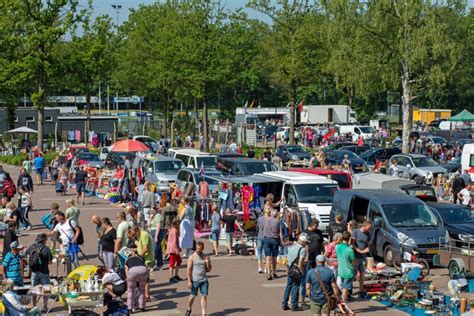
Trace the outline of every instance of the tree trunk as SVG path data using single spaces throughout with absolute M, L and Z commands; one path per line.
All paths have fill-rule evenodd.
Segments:
M 290 118 L 289 143 L 294 145 L 295 141 L 294 137 L 295 127 L 295 119 L 294 115 L 296 98 L 296 80 L 292 78 L 291 85 L 290 106 L 289 108 L 290 110 L 289 116 Z
M 163 133 L 166 139 L 168 136 L 168 113 L 170 109 L 172 109 L 173 102 L 172 95 L 166 91 L 164 92 L 165 96 L 165 103 L 163 111 L 163 123 L 164 127 L 163 129 Z
M 91 103 L 90 101 L 91 97 L 91 93 L 89 89 L 87 89 L 86 92 L 86 115 L 85 134 L 85 144 L 87 147 L 88 143 L 88 133 L 91 129 L 90 117 L 91 115 Z
M 38 131 L 37 146 L 38 146 L 40 151 L 44 150 L 43 149 L 43 144 L 44 122 L 44 103 L 43 105 L 44 98 L 43 93 L 44 95 L 44 70 L 43 65 L 40 65 L 40 67 L 38 77 L 38 98 L 37 98 L 35 106 L 37 110 L 38 122 L 37 127 Z
M 204 151 L 209 152 L 209 130 L 208 113 L 207 94 L 207 84 L 205 84 L 205 92 L 203 102 L 203 127 L 204 147 Z
M 402 88 L 403 92 L 402 97 L 402 121 L 403 125 L 402 138 L 402 153 L 409 153 L 409 137 L 411 126 L 411 111 L 412 111 L 410 103 L 411 96 L 410 85 L 410 78 L 408 61 L 403 59 L 402 64 L 403 73 L 402 76 Z

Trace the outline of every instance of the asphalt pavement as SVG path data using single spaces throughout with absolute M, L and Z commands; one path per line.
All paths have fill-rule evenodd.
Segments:
M 225 256 L 223 247 L 219 257 L 210 256 L 213 268 L 209 275 L 210 284 L 207 311 L 209 315 L 288 315 L 309 314 L 309 309 L 300 312 L 282 311 L 281 303 L 286 281 L 286 270 L 280 266 L 277 272 L 279 278 L 267 282 L 265 275 L 257 273 L 257 264 L 253 256 Z M 168 282 L 168 270 L 166 264 L 164 271 L 152 272 L 151 295 L 151 301 L 147 303 L 147 311 L 140 315 L 183 315 L 186 309 L 189 292 L 184 281 L 174 285 Z M 80 264 L 98 264 L 95 226 L 90 220 L 93 214 L 110 218 L 116 228 L 115 214 L 126 209 L 95 197 L 87 197 L 85 205 L 79 205 L 80 211 L 79 221 L 84 233 L 85 242 L 82 248 L 89 260 L 81 259 Z M 23 232 L 19 242 L 27 246 L 33 242 L 36 235 L 48 231 L 41 223 L 40 218 L 49 211 L 50 204 L 57 201 L 61 210 L 65 211 L 65 200 L 69 197 L 74 197 L 75 192 L 68 192 L 67 196 L 57 195 L 51 182 L 46 182 L 41 186 L 36 186 L 32 195 L 33 209 L 30 213 L 30 219 L 34 226 L 32 230 Z M 368 300 L 355 300 L 350 302 L 349 306 L 358 315 L 404 315 L 404 313 L 388 308 L 379 303 Z M 432 269 L 433 281 L 440 290 L 446 291 L 448 278 L 446 269 Z M 60 264 L 57 273 L 56 264 L 51 264 L 50 269 L 51 276 L 65 275 L 65 268 Z M 3 166 L 9 172 L 14 180 L 18 179 L 19 167 Z M 56 304 L 51 313 L 55 315 L 67 314 L 67 310 L 63 307 Z M 199 313 L 201 308 L 197 299 L 194 304 L 194 312 Z M 206 247 L 205 252 L 211 253 L 211 243 L 204 239 Z M 179 274 L 183 279 L 186 275 L 184 264 Z

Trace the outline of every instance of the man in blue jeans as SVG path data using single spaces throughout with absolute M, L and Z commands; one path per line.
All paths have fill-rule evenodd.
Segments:
M 294 265 L 298 266 L 299 270 L 303 272 L 305 262 L 307 259 L 306 245 L 308 241 L 306 234 L 300 234 L 298 241 L 294 245 L 289 248 L 287 257 L 288 261 L 288 270 Z M 302 309 L 298 306 L 299 294 L 299 290 L 301 279 L 295 279 L 288 274 L 286 287 L 284 293 L 282 304 L 282 310 L 289 310 L 288 303 L 291 294 L 292 297 L 291 308 L 292 311 L 299 311 Z
M 39 156 L 34 159 L 34 167 L 36 175 L 37 183 L 37 185 L 41 185 L 43 184 L 42 179 L 43 172 L 45 167 L 46 167 L 46 161 L 44 157 L 43 158 L 43 153 L 39 153 Z

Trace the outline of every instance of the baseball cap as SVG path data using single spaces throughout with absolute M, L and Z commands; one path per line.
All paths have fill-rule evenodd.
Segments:
M 326 262 L 327 259 L 326 258 L 324 255 L 318 255 L 316 258 L 316 262 Z
M 307 243 L 308 242 L 308 238 L 306 234 L 301 234 L 298 239 L 299 242 L 302 242 Z
M 22 249 L 25 247 L 18 242 L 19 241 L 15 241 L 11 243 L 10 246 L 11 249 Z

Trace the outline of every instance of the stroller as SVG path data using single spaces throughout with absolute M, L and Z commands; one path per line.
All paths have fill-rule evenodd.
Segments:
M 55 184 L 55 190 L 56 194 L 60 194 L 58 193 L 64 194 L 65 192 L 65 190 L 64 186 L 61 182 L 57 181 Z

